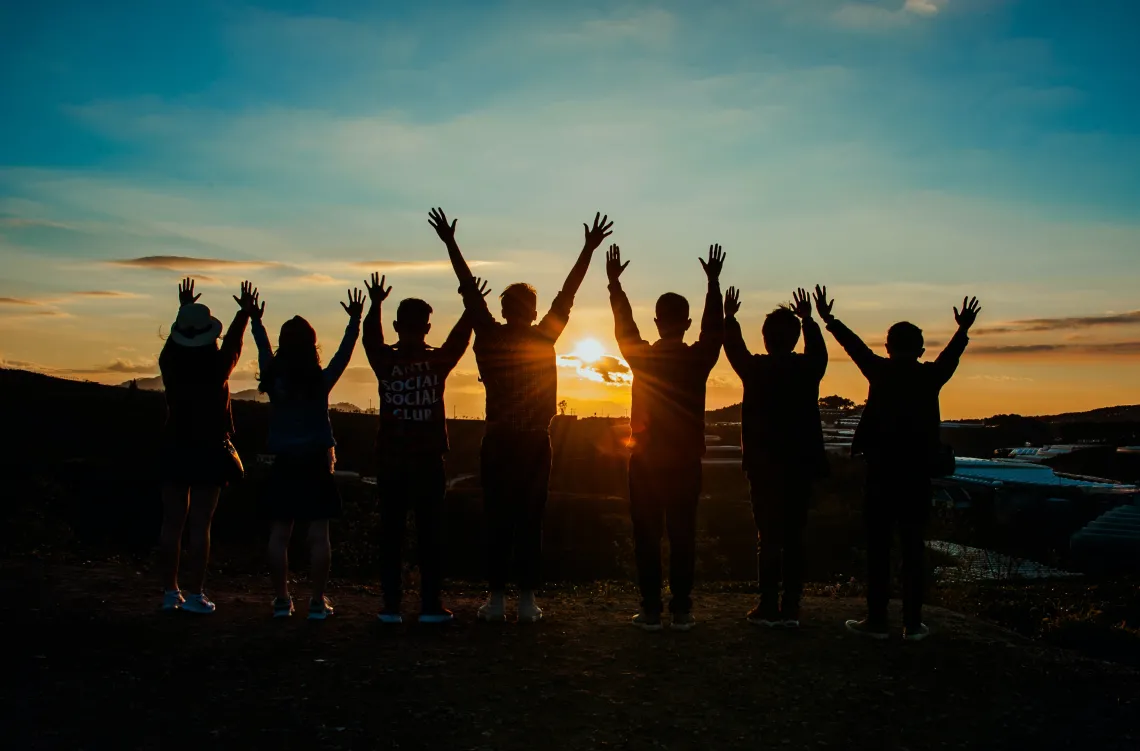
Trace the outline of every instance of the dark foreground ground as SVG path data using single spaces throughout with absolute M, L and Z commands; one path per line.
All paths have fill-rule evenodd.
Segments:
M 157 614 L 153 583 L 130 568 L 113 565 L 68 566 L 1 563 L 0 625 L 9 636 L 2 697 L 4 747 L 15 749 L 302 748 L 495 749 L 967 749 L 1140 749 L 1140 672 L 1037 646 L 987 624 L 932 608 L 927 621 L 938 635 L 921 644 L 865 643 L 843 633 L 842 619 L 859 614 L 858 600 L 810 599 L 800 633 L 762 631 L 742 621 L 752 597 L 732 593 L 699 597 L 700 624 L 693 632 L 645 634 L 627 625 L 635 598 L 601 588 L 547 597 L 547 620 L 534 626 L 477 624 L 475 592 L 452 598 L 461 621 L 451 627 L 381 627 L 375 622 L 376 594 L 347 584 L 332 592 L 339 615 L 324 624 L 270 620 L 263 578 L 217 578 L 212 581 L 218 611 L 213 617 Z

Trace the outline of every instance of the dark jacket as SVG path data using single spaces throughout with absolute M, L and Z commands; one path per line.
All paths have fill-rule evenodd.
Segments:
M 167 420 L 164 431 L 166 440 L 180 443 L 199 444 L 219 444 L 234 433 L 228 381 L 240 358 L 244 336 L 249 317 L 238 311 L 227 330 L 219 347 L 190 348 L 179 345 L 168 338 L 160 354 L 158 362 L 164 388 L 167 407 Z
M 932 362 L 895 360 L 877 355 L 854 333 L 841 322 L 834 319 L 827 326 L 869 382 L 868 398 L 852 444 L 852 455 L 863 455 L 870 461 L 887 461 L 907 464 L 927 462 L 941 446 L 939 393 L 941 389 L 951 378 L 969 341 L 966 331 L 958 330 L 938 357 Z
M 631 305 L 619 282 L 609 284 L 611 306 L 614 314 L 616 336 L 622 356 L 629 364 L 633 374 L 631 416 L 631 447 L 633 452 L 660 458 L 690 459 L 705 454 L 705 407 L 706 385 L 710 372 L 718 360 L 724 336 L 723 313 L 719 283 L 710 281 L 698 341 L 690 346 L 679 340 L 660 340 L 652 344 L 643 339 L 633 318 Z
M 472 330 L 469 316 L 465 313 L 454 326 L 442 347 L 436 348 L 426 345 L 409 346 L 398 343 L 391 345 L 384 343 L 380 305 L 372 305 L 363 323 L 362 345 L 379 384 L 379 429 L 376 448 L 382 453 L 441 455 L 449 450 L 444 395 L 446 378 L 463 356 L 470 342 Z
M 557 369 L 555 344 L 568 322 L 573 296 L 561 291 L 555 298 L 549 311 L 537 325 L 515 327 L 496 321 L 488 308 L 486 300 L 472 285 L 462 289 L 465 307 L 475 333 L 474 350 L 481 379 L 486 389 L 486 425 L 488 431 L 548 431 L 550 423 L 556 412 L 557 394 Z
M 819 407 L 819 386 L 828 365 L 828 354 L 820 326 L 810 317 L 802 322 L 804 353 L 752 355 L 748 350 L 743 338 L 739 322 L 733 316 L 726 320 L 724 349 L 730 363 L 743 382 L 742 429 L 741 436 L 744 468 L 761 464 L 780 468 L 818 478 L 827 474 L 827 465 Z

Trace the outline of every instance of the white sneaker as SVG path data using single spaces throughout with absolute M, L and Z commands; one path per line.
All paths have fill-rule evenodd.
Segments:
M 308 620 L 312 620 L 323 621 L 334 614 L 334 609 L 330 601 L 326 595 L 319 600 L 310 599 L 308 614 Z
M 477 617 L 484 622 L 493 622 L 497 623 L 505 621 L 505 596 L 501 593 L 492 593 L 489 597 L 485 604 L 480 607 L 477 612 Z
M 181 607 L 183 611 L 199 614 L 211 614 L 215 612 L 216 608 L 215 604 L 207 598 L 204 593 L 199 593 L 195 594 L 190 594 L 185 600 Z
M 285 598 L 275 598 L 272 603 L 273 611 L 273 618 L 287 618 L 293 615 L 295 611 L 293 597 L 287 597 Z
M 163 601 L 161 610 L 165 612 L 172 612 L 181 609 L 185 601 L 180 591 L 176 590 L 165 591 L 163 595 Z
M 681 613 L 672 615 L 670 626 L 671 630 L 680 631 L 686 631 L 691 630 L 695 626 L 697 622 L 694 616 L 690 613 Z
M 401 613 L 397 612 L 390 612 L 386 610 L 379 612 L 377 617 L 380 623 L 392 625 L 403 624 L 403 619 Z
M 537 605 L 535 599 L 534 591 L 524 591 L 520 593 L 518 609 L 518 621 L 521 623 L 535 623 L 541 620 L 543 616 L 543 612 Z
M 918 629 L 904 628 L 903 639 L 909 641 L 922 641 L 930 635 L 930 629 L 924 624 L 920 624 Z

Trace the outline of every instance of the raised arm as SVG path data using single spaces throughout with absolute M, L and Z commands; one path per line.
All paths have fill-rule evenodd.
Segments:
M 853 332 L 833 315 L 834 300 L 828 301 L 825 287 L 817 285 L 815 291 L 816 308 L 828 329 L 866 377 L 870 380 L 877 371 L 884 358 L 877 355 Z
M 551 340 L 557 340 L 567 324 L 574 299 L 588 270 L 594 252 L 612 232 L 613 223 L 598 212 L 591 227 L 583 223 L 584 231 L 584 244 L 577 260 L 565 280 L 561 290 L 556 296 L 548 312 L 538 324 L 538 330 Z
M 708 279 L 708 287 L 702 319 L 700 333 L 697 345 L 704 354 L 707 367 L 711 370 L 718 359 L 725 335 L 723 306 L 719 283 L 719 278 L 725 259 L 725 255 L 719 244 L 710 245 L 708 260 L 699 259 Z
M 221 368 L 223 376 L 228 379 L 237 365 L 241 354 L 246 327 L 251 317 L 250 311 L 258 307 L 259 294 L 249 281 L 243 281 L 240 296 L 234 296 L 234 300 L 239 304 L 239 310 L 225 333 L 222 343 L 219 349 Z
M 822 380 L 828 364 L 828 355 L 825 341 L 819 326 L 812 317 L 812 305 L 808 292 L 800 287 L 793 295 L 794 311 L 801 320 L 802 329 L 804 338 L 804 356 L 810 371 L 817 381 Z
M 961 312 L 956 306 L 954 310 L 955 318 L 958 327 L 954 335 L 933 363 L 937 369 L 939 385 L 943 385 L 951 379 L 969 342 L 968 332 L 974 323 L 981 309 L 976 297 L 973 298 L 964 298 Z
M 382 324 L 382 304 L 391 293 L 392 287 L 385 288 L 386 276 L 381 276 L 377 273 L 373 273 L 370 280 L 365 281 L 366 288 L 370 301 L 369 309 L 363 321 L 362 343 L 369 363 L 375 373 L 379 374 L 383 366 L 383 356 L 388 347 L 385 346 Z
M 450 261 L 459 283 L 459 293 L 463 300 L 465 308 L 470 314 L 471 324 L 476 332 L 495 326 L 495 320 L 488 307 L 485 298 L 458 246 L 455 237 L 457 218 L 448 223 L 445 213 L 439 208 L 433 208 L 429 213 L 429 223 L 447 248 Z
M 622 355 L 630 364 L 639 357 L 648 344 L 641 336 L 633 317 L 631 305 L 620 283 L 620 277 L 630 262 L 621 263 L 620 248 L 614 243 L 610 248 L 606 258 L 606 267 L 609 284 L 610 300 L 615 322 L 615 335 Z
M 364 295 L 358 288 L 349 292 L 347 304 L 341 303 L 342 307 L 349 316 L 349 321 L 337 351 L 323 370 L 323 379 L 327 391 L 331 391 L 345 371 L 353 353 L 360 331 L 363 308 Z
M 724 308 L 725 319 L 724 326 L 725 331 L 724 350 L 730 364 L 739 377 L 743 380 L 747 377 L 752 356 L 744 340 L 741 327 L 736 317 L 737 313 L 741 307 L 739 291 L 731 286 L 725 293 Z

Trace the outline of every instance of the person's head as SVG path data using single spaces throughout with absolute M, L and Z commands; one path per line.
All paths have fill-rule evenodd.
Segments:
M 315 330 L 307 320 L 300 316 L 295 316 L 282 324 L 279 336 L 278 347 L 268 371 L 260 374 L 259 390 L 266 393 L 276 379 L 283 381 L 287 390 L 293 393 L 316 394 L 323 388 L 320 354 Z
M 660 338 L 682 338 L 691 325 L 689 303 L 683 296 L 670 292 L 662 295 L 658 298 L 655 309 L 655 320 Z
M 170 329 L 170 337 L 174 344 L 190 349 L 217 349 L 217 339 L 221 335 L 223 327 L 221 321 L 211 315 L 211 311 L 206 305 L 199 303 L 190 303 L 180 307 L 175 322 Z
M 792 352 L 799 341 L 801 328 L 800 320 L 791 308 L 786 306 L 780 306 L 767 315 L 762 327 L 762 334 L 766 349 L 769 354 L 786 354 Z
M 422 344 L 431 328 L 430 319 L 433 309 L 426 301 L 416 298 L 408 298 L 401 301 L 397 309 L 397 316 L 393 324 L 401 343 L 408 344 Z
M 904 321 L 892 325 L 887 334 L 886 348 L 891 359 L 908 360 L 918 360 L 925 352 L 924 336 L 921 329 L 912 323 Z
M 531 285 L 519 282 L 508 285 L 501 294 L 502 314 L 507 323 L 511 325 L 529 325 L 537 319 L 537 293 Z

